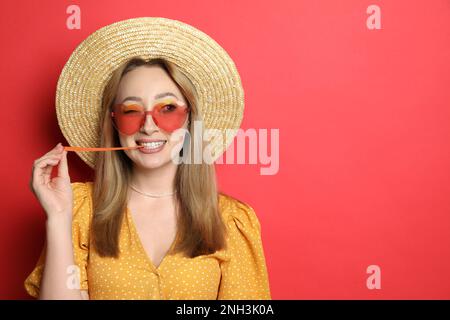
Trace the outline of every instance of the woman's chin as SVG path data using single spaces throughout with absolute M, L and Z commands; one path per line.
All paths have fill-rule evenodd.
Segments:
M 168 156 L 164 154 L 145 154 L 141 153 L 134 158 L 134 162 L 140 166 L 140 167 L 150 169 L 155 169 L 160 167 L 166 164 L 171 161 L 169 156 Z

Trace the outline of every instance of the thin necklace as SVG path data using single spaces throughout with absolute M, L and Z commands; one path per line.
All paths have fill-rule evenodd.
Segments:
M 151 194 L 143 192 L 137 189 L 132 185 L 130 183 L 130 188 L 131 188 L 135 191 L 145 196 L 154 198 L 158 198 L 162 197 L 171 196 L 175 194 L 177 192 L 175 191 L 171 193 L 161 194 Z

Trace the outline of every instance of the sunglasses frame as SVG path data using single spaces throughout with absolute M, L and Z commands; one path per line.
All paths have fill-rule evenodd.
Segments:
M 116 118 L 116 115 L 114 111 L 110 112 L 112 123 L 115 129 L 123 134 L 128 135 L 132 135 L 139 131 L 140 128 L 144 125 L 147 118 L 147 116 L 151 115 L 152 117 L 153 122 L 162 130 L 166 131 L 166 130 L 160 127 L 157 123 L 158 122 L 155 118 L 155 112 L 160 109 L 168 105 L 175 105 L 178 107 L 186 109 L 184 111 L 187 115 L 186 117 L 190 116 L 189 115 L 190 108 L 189 106 L 185 104 L 181 104 L 171 101 L 164 101 L 156 104 L 155 104 L 151 110 L 143 110 L 143 113 L 139 127 L 136 131 L 130 134 L 124 133 L 120 130 L 115 122 L 114 118 Z M 113 110 L 114 109 L 118 106 L 124 105 L 123 103 L 121 104 L 117 104 L 113 106 Z M 141 105 L 135 104 L 131 104 L 127 106 L 137 106 L 142 107 Z M 172 130 L 175 131 L 176 129 Z

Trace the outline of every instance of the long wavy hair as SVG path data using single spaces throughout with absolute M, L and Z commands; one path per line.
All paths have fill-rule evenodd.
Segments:
M 214 164 L 209 164 L 204 161 L 200 164 L 192 164 L 182 163 L 178 164 L 175 178 L 178 239 L 173 249 L 173 253 L 180 252 L 191 258 L 201 255 L 213 253 L 217 250 L 225 248 L 226 229 L 218 208 L 219 195 Z M 94 213 L 91 231 L 94 248 L 99 255 L 105 257 L 119 257 L 119 236 L 127 206 L 128 190 L 133 164 L 130 158 L 122 151 L 97 152 L 95 164 L 95 176 L 93 186 L 93 209 Z M 116 97 L 118 86 L 121 79 L 126 73 L 140 66 L 160 65 L 176 84 L 189 104 L 190 109 L 188 130 L 190 137 L 194 137 L 194 126 L 190 125 L 194 121 L 202 119 L 197 107 L 197 97 L 195 87 L 176 65 L 162 58 L 146 60 L 136 57 L 126 62 L 114 71 L 104 90 L 102 100 L 102 115 L 100 121 L 100 145 L 104 147 L 120 146 L 118 133 L 112 124 L 110 112 Z M 181 154 L 186 152 L 193 155 L 196 141 L 190 140 L 187 148 L 185 143 Z

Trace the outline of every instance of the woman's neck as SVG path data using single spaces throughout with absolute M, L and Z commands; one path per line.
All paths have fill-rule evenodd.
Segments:
M 160 167 L 153 169 L 148 169 L 140 167 L 134 166 L 132 172 L 131 180 L 131 184 L 141 191 L 156 194 L 169 193 L 174 190 L 176 170 L 177 170 L 177 166 L 171 162 Z

